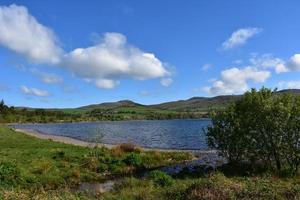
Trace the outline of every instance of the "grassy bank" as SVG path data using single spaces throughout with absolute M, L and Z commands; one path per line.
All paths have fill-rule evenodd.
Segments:
M 182 173 L 172 177 L 158 171 L 152 172 L 145 179 L 130 175 L 141 171 L 155 168 L 162 165 L 167 165 L 191 158 L 191 155 L 185 153 L 165 152 L 144 152 L 140 149 L 125 145 L 112 149 L 100 148 L 94 149 L 69 145 L 46 140 L 42 140 L 19 133 L 5 127 L 0 127 L 0 199 L 99 199 L 166 199 L 279 199 L 300 199 L 300 177 L 281 177 L 265 172 L 259 174 L 247 173 L 242 175 L 238 173 L 234 175 L 221 170 L 204 173 L 201 168 L 192 173 Z M 91 192 L 79 192 L 76 188 L 81 182 L 99 182 L 121 176 L 127 176 L 117 181 L 113 190 L 102 194 L 98 194 Z
M 164 153 L 160 152 L 144 152 L 140 149 L 127 145 L 120 146 L 113 149 L 80 147 L 34 138 L 21 133 L 16 132 L 6 127 L 0 127 L 0 198 L 7 198 L 11 195 L 18 194 L 27 195 L 36 195 L 61 190 L 62 188 L 67 189 L 72 189 L 83 182 L 101 182 L 104 180 L 116 177 L 123 176 L 145 170 L 155 168 L 160 166 L 182 161 L 187 159 L 191 159 L 191 154 L 183 153 L 168 152 Z

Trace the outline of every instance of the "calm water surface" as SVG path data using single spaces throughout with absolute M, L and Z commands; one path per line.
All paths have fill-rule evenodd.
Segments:
M 93 122 L 68 123 L 56 124 L 22 124 L 12 126 L 15 128 L 35 130 L 46 134 L 71 137 L 73 138 L 91 142 L 98 142 L 110 144 L 127 143 L 132 143 L 143 147 L 169 149 L 197 149 L 206 150 L 207 148 L 203 129 L 212 123 L 207 119 L 202 119 L 200 120 L 167 120 L 135 121 Z

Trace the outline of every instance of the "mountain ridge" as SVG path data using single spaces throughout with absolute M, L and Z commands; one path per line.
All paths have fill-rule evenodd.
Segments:
M 70 111 L 74 110 L 81 111 L 90 111 L 96 109 L 112 110 L 117 109 L 124 107 L 128 108 L 133 107 L 147 108 L 157 110 L 169 110 L 182 112 L 197 111 L 206 111 L 210 108 L 221 108 L 225 106 L 229 103 L 238 100 L 243 95 L 219 95 L 212 97 L 199 97 L 197 96 L 186 99 L 166 102 L 156 104 L 152 104 L 148 105 L 138 103 L 127 99 L 114 102 L 105 102 L 97 104 L 91 104 L 74 108 L 50 108 L 46 110 L 61 110 Z M 286 89 L 275 92 L 278 94 L 287 94 L 300 95 L 300 89 Z M 21 109 L 25 108 L 30 109 L 37 109 L 39 108 L 19 107 L 17 108 Z

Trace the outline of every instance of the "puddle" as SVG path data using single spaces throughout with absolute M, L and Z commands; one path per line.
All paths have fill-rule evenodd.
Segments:
M 114 185 L 116 181 L 115 181 L 110 180 L 103 183 L 81 183 L 81 184 L 78 189 L 78 191 L 85 192 L 92 192 L 97 194 L 106 192 L 112 190 Z
M 195 169 L 200 166 L 204 167 L 203 170 L 213 170 L 227 162 L 225 158 L 219 156 L 215 153 L 211 153 L 211 154 L 202 155 L 201 157 L 194 160 L 188 161 L 187 162 L 173 165 L 162 167 L 160 170 L 170 175 L 175 175 L 180 173 L 184 170 L 188 170 L 188 172 L 192 172 L 197 170 Z
M 168 166 L 163 167 L 158 170 L 160 170 L 172 176 L 180 173 L 187 170 L 189 172 L 193 172 L 197 170 L 197 167 L 203 167 L 204 172 L 207 171 L 215 169 L 220 166 L 226 163 L 227 162 L 225 158 L 219 156 L 215 153 L 208 153 L 206 154 L 201 154 L 197 159 L 185 162 L 185 163 L 176 164 Z M 121 181 L 121 179 L 117 180 L 109 180 L 105 182 L 101 183 L 82 183 L 77 190 L 77 191 L 88 192 L 92 192 L 98 194 L 102 193 L 107 192 L 113 189 L 114 185 L 119 181 Z M 150 171 L 146 171 L 148 172 L 143 173 L 141 177 L 146 178 Z

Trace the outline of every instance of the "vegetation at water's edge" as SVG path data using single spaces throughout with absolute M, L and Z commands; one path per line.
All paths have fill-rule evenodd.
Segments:
M 209 111 L 213 110 L 215 111 L 222 110 L 227 107 L 231 103 L 240 99 L 241 95 L 226 95 L 228 96 L 204 97 L 194 97 L 189 99 L 163 103 L 155 105 L 143 105 L 127 100 L 115 102 L 91 105 L 77 108 L 59 109 L 41 109 L 13 107 L 14 106 L 9 107 L 5 105 L 3 101 L 0 104 L 0 123 L 36 123 L 59 122 L 93 121 L 110 120 L 110 121 L 117 120 L 150 120 L 173 119 L 187 119 L 204 118 L 209 117 Z M 277 95 L 290 94 L 295 96 L 300 94 L 300 90 L 284 90 L 276 92 Z
M 272 170 L 276 169 L 279 172 L 286 170 L 293 174 L 297 173 L 300 162 L 300 97 L 293 97 L 290 95 L 285 95 L 275 96 L 273 91 L 263 88 L 259 91 L 253 89 L 249 92 L 246 92 L 240 100 L 230 106 L 224 111 L 214 112 L 212 115 L 212 126 L 207 129 L 208 143 L 211 147 L 219 150 L 222 155 L 226 157 L 232 163 L 245 162 L 249 163 L 253 166 L 261 165 Z
M 280 95 L 270 90 L 264 88 L 259 91 L 253 90 L 247 93 L 223 110 L 213 110 L 211 114 L 213 125 L 207 129 L 207 141 L 210 146 L 219 150 L 220 154 L 228 159 L 229 163 L 215 169 L 198 166 L 191 171 L 186 168 L 178 174 L 171 176 L 159 170 L 160 166 L 172 164 L 193 158 L 190 154 L 175 152 L 164 153 L 160 152 L 146 152 L 141 149 L 129 144 L 120 145 L 114 149 L 98 148 L 86 148 L 33 138 L 5 127 L 0 127 L 0 199 L 102 199 L 107 200 L 116 199 L 149 199 L 184 200 L 205 199 L 209 200 L 226 199 L 300 199 L 300 179 L 298 169 L 300 162 L 300 98 L 287 95 Z M 99 182 L 120 176 L 125 177 L 119 180 L 111 191 L 102 194 L 98 193 L 80 191 L 76 189 L 81 182 Z M 150 171 L 147 176 L 140 177 L 138 172 Z M 2 104 L 5 111 L 11 109 Z
M 82 182 L 101 182 L 107 179 L 132 174 L 137 172 L 186 160 L 191 159 L 191 155 L 187 153 L 165 152 L 167 153 L 147 151 L 143 151 L 139 148 L 132 148 L 132 145 L 122 145 L 114 149 L 81 147 L 59 143 L 51 141 L 37 139 L 14 131 L 5 127 L 0 127 L 0 200 L 9 196 L 12 191 L 19 191 L 21 196 L 27 194 L 29 198 L 46 192 L 56 191 L 62 188 L 72 189 Z
M 282 177 L 275 175 L 270 171 L 255 171 L 247 166 L 234 168 L 230 166 L 221 168 L 216 171 L 205 171 L 200 167 L 193 172 L 184 172 L 172 177 L 158 170 L 154 170 L 145 178 L 134 177 L 132 173 L 146 169 L 157 169 L 158 166 L 166 165 L 192 158 L 190 154 L 182 153 L 145 152 L 131 145 L 121 145 L 111 150 L 104 148 L 86 148 L 33 138 L 5 127 L 0 127 L 0 199 L 67 199 L 102 199 L 107 200 L 116 199 L 147 199 L 151 200 L 162 199 L 170 200 L 205 199 L 300 199 L 300 185 L 298 176 Z M 77 185 L 83 182 L 100 182 L 120 175 L 129 176 L 117 182 L 112 191 L 101 194 L 76 190 Z
M 207 117 L 207 112 L 189 112 L 185 111 L 181 112 L 172 110 L 166 110 L 157 108 L 147 107 L 142 105 L 136 104 L 121 103 L 116 106 L 110 107 L 104 106 L 99 108 L 97 107 L 92 107 L 77 109 L 37 109 L 21 108 L 9 107 L 3 103 L 5 102 L 1 100 L 0 105 L 0 123 L 38 123 L 61 122 L 68 122 L 91 121 L 105 121 L 128 120 L 152 120 L 175 119 L 198 118 Z

